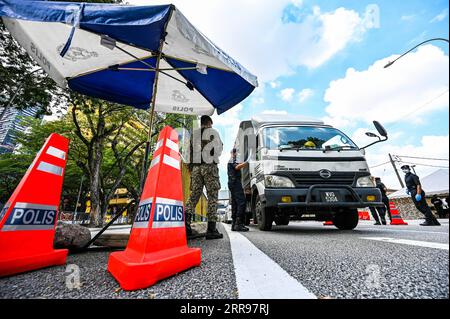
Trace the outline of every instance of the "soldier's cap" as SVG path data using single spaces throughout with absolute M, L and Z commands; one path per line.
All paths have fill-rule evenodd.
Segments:
M 401 166 L 401 169 L 410 169 L 410 166 L 405 164 L 406 165 Z

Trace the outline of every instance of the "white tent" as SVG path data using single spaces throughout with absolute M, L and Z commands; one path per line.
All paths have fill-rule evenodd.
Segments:
M 449 193 L 449 169 L 440 169 L 421 179 L 422 188 L 425 192 L 427 196 L 435 194 L 444 194 Z M 406 187 L 393 193 L 388 196 L 391 199 L 405 198 L 411 196 L 406 193 Z

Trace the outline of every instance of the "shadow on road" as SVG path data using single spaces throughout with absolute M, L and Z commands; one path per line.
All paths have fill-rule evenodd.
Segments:
M 360 229 L 348 230 L 340 230 L 333 226 L 323 226 L 319 225 L 315 226 L 308 225 L 294 224 L 296 225 L 280 226 L 273 226 L 271 231 L 267 232 L 260 231 L 257 227 L 257 225 L 251 225 L 249 226 L 252 232 L 270 233 L 277 234 L 287 234 L 304 235 L 308 235 L 308 236 L 317 234 L 318 235 L 322 234 L 325 235 L 336 235 L 351 234 L 355 235 L 368 234 L 374 231 Z

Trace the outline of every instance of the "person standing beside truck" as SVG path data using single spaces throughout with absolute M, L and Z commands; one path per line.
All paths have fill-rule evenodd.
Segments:
M 218 200 L 218 194 L 221 186 L 220 183 L 218 165 L 220 156 L 223 149 L 223 144 L 217 131 L 212 128 L 213 120 L 208 116 L 205 115 L 201 117 L 201 128 L 193 132 L 193 136 L 190 140 L 190 163 L 189 167 L 191 174 L 191 193 L 186 204 L 185 217 L 186 233 L 187 237 L 192 236 L 192 230 L 190 226 L 192 215 L 205 187 L 207 192 L 207 216 L 208 220 L 207 227 L 206 239 L 219 239 L 224 237 L 215 227 L 218 220 L 217 212 Z
M 375 221 L 375 225 L 381 225 L 381 224 L 385 225 L 387 224 L 385 216 L 386 214 L 386 208 L 389 209 L 389 200 L 386 195 L 386 188 L 379 177 L 377 177 L 372 180 L 375 182 L 376 186 L 380 191 L 382 196 L 382 201 L 385 205 L 387 207 L 371 207 L 369 208 L 372 216 L 373 217 Z M 390 216 L 390 209 L 389 211 L 389 218 Z M 387 205 L 386 203 L 387 200 Z
M 380 190 L 382 197 L 382 201 L 385 205 L 385 213 L 387 212 L 388 215 L 391 222 L 392 222 L 392 218 L 391 215 L 389 198 L 387 196 L 387 187 L 382 183 L 381 178 L 377 177 L 375 179 L 376 187 Z
M 245 227 L 246 200 L 244 192 L 242 187 L 241 176 L 241 169 L 247 165 L 247 162 L 239 163 L 237 161 L 237 152 L 235 148 L 231 152 L 231 158 L 229 162 L 227 167 L 228 179 L 228 185 L 231 195 L 230 201 L 232 206 L 232 231 L 239 231 L 244 232 L 249 231 L 249 228 Z
M 434 216 L 430 208 L 427 203 L 425 198 L 426 194 L 422 188 L 419 177 L 411 172 L 411 169 L 409 165 L 403 165 L 401 168 L 405 175 L 405 183 L 407 188 L 407 192 L 411 197 L 415 206 L 425 217 L 425 222 L 419 225 L 424 226 L 440 226 L 440 224 Z

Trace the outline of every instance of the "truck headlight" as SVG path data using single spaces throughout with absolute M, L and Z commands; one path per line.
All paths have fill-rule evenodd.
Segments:
M 375 187 L 375 185 L 373 181 L 371 176 L 365 176 L 357 179 L 357 187 Z
M 291 180 L 287 177 L 272 175 L 265 175 L 265 185 L 266 187 L 279 188 L 294 188 L 295 186 Z

